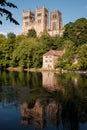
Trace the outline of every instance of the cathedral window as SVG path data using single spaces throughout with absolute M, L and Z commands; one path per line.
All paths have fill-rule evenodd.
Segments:
M 42 16 L 42 13 L 38 13 L 37 16 Z
M 38 23 L 41 23 L 41 19 L 40 20 L 39 18 Z
M 53 16 L 53 19 L 56 19 L 57 17 L 55 13 Z
M 24 17 L 22 18 L 24 19 L 28 19 L 30 17 L 26 16 Z
M 46 19 L 48 15 L 46 13 L 45 15 Z

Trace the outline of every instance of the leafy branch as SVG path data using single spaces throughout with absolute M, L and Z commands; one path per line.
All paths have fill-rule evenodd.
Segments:
M 13 16 L 12 12 L 6 9 L 5 7 L 16 8 L 17 8 L 17 6 L 10 2 L 7 2 L 7 0 L 0 0 L 0 15 L 2 18 L 5 14 L 6 18 L 6 20 L 10 20 L 10 22 L 12 22 L 16 24 L 16 25 L 20 25 L 19 24 L 16 19 L 13 18 Z M 2 21 L 0 19 L 0 24 L 2 24 Z

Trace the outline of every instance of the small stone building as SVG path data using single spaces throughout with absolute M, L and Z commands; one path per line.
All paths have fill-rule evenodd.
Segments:
M 58 57 L 62 56 L 64 54 L 64 50 L 59 51 L 53 50 L 51 50 L 49 51 L 43 55 L 43 69 L 50 70 L 50 69 L 54 69 L 55 65 L 55 64 L 57 61 Z

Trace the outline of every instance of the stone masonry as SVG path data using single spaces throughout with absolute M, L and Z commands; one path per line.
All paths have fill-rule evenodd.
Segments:
M 47 8 L 43 7 L 41 8 L 36 8 L 36 14 L 35 14 L 29 10 L 27 11 L 23 11 L 22 16 L 22 34 L 26 35 L 28 31 L 28 30 L 32 29 L 36 29 L 35 30 L 37 34 L 37 36 L 40 36 L 41 34 L 41 32 L 44 32 L 42 31 L 47 30 L 50 36 L 54 36 L 57 35 L 61 36 L 63 34 L 62 23 L 62 15 L 60 11 L 54 11 L 50 13 L 50 22 L 49 21 L 49 13 Z M 51 25 L 47 24 L 50 23 L 50 24 Z M 50 28 L 48 27 L 50 26 Z

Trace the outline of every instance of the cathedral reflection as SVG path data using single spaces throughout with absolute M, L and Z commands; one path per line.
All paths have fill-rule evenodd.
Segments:
M 54 102 L 51 102 L 45 105 L 46 106 L 41 105 L 40 100 L 36 100 L 35 104 L 33 108 L 29 108 L 29 104 L 27 103 L 26 102 L 21 105 L 21 123 L 27 125 L 33 124 L 34 128 L 35 129 L 40 128 L 38 129 L 42 129 L 41 130 L 49 124 L 55 126 L 57 126 L 58 122 L 58 118 L 59 108 L 58 104 Z
M 38 100 L 37 100 L 33 108 L 29 108 L 29 104 L 27 103 L 26 102 L 21 105 L 21 114 L 22 118 L 21 123 L 24 124 L 29 124 L 33 123 L 34 127 L 34 128 L 38 128 L 42 129 L 44 127 L 45 121 L 45 110 L 43 106 L 42 106 Z
M 48 112 L 48 122 L 50 125 L 57 126 L 58 124 L 59 116 L 58 118 L 59 114 L 58 116 L 59 112 L 59 105 L 58 104 L 54 102 L 50 102 L 47 106 Z

